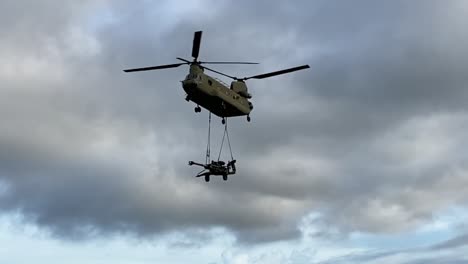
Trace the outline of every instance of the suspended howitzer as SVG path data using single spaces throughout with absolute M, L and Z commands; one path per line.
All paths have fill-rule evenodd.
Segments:
M 212 163 L 207 164 L 203 164 L 192 161 L 188 161 L 190 166 L 195 165 L 205 168 L 195 176 L 200 177 L 204 176 L 206 182 L 210 182 L 210 176 L 222 176 L 225 181 L 228 179 L 228 175 L 231 175 L 236 173 L 236 168 L 235 166 L 236 160 L 232 160 L 227 163 L 227 164 L 223 161 L 214 161 L 214 160 L 210 162 Z

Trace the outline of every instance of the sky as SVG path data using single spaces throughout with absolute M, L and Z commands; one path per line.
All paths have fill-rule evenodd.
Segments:
M 0 263 L 142 263 L 286 263 L 290 264 L 373 263 L 431 264 L 468 262 L 468 119 L 468 2 L 461 0 L 376 1 L 372 0 L 252 1 L 204 0 L 182 1 L 69 0 L 59 1 L 4 0 L 0 2 L 0 189 Z M 183 67 L 150 72 L 124 73 L 123 69 L 180 62 L 175 57 L 190 58 L 194 31 L 203 30 L 199 59 L 207 61 L 256 61 L 258 65 L 212 65 L 216 70 L 241 77 L 307 64 L 312 68 L 266 79 L 247 81 L 254 106 L 250 124 L 242 117 L 229 119 L 230 137 L 238 170 L 227 182 L 217 177 L 208 183 L 193 176 L 199 171 L 187 165 L 188 160 L 203 161 L 206 149 L 208 112 L 195 113 L 180 84 L 189 70 Z M 219 118 L 212 119 L 212 150 L 218 150 L 224 128 Z

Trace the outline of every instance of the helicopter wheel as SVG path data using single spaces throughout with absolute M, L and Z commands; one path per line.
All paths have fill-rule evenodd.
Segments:
M 224 181 L 227 181 L 228 180 L 228 176 L 225 174 L 222 176 Z
M 251 120 L 250 116 L 247 116 L 247 121 L 250 122 Z
M 196 113 L 197 113 L 201 112 L 201 108 L 198 106 L 196 107 L 194 108 L 196 109 L 194 109 Z
M 226 123 L 225 118 L 222 118 L 222 124 L 224 125 Z
M 206 175 L 205 177 L 205 181 L 208 182 L 210 181 L 210 176 Z

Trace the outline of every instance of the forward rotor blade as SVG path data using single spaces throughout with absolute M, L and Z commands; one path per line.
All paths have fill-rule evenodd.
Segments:
M 260 63 L 252 62 L 230 62 L 212 61 L 198 61 L 198 64 L 258 64 Z M 188 60 L 180 57 L 177 57 L 177 59 L 188 63 L 190 63 L 192 62 Z
M 190 61 L 183 58 L 177 57 L 176 59 L 189 63 L 190 63 Z
M 203 64 L 258 64 L 260 63 L 252 62 L 211 62 L 201 61 L 198 63 Z
M 237 79 L 237 78 L 223 73 L 209 68 L 204 66 L 203 67 L 203 68 L 208 70 L 219 74 L 235 80 Z
M 254 79 L 261 79 L 270 77 L 274 76 L 288 73 L 304 69 L 310 68 L 310 66 L 308 65 L 303 65 L 301 66 L 295 67 L 278 71 L 262 74 L 243 78 L 243 80 Z
M 130 72 L 143 71 L 156 70 L 160 69 L 173 68 L 178 67 L 185 64 L 189 64 L 187 63 L 179 63 L 175 64 L 172 64 L 156 66 L 146 67 L 142 68 L 138 68 L 128 69 L 124 70 L 124 72 Z
M 194 36 L 192 50 L 192 57 L 194 57 L 195 61 L 198 58 L 200 46 L 201 39 L 202 35 L 202 31 L 198 31 L 194 33 Z

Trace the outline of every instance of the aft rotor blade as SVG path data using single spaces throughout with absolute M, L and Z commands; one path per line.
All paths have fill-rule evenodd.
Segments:
M 199 63 L 202 64 L 258 64 L 260 63 L 252 62 L 215 62 L 217 61 L 213 62 L 200 61 Z
M 243 80 L 254 79 L 261 79 L 270 77 L 274 76 L 288 73 L 304 69 L 310 68 L 310 66 L 308 65 L 303 65 L 301 66 L 295 67 L 278 71 L 262 74 L 243 78 Z
M 173 68 L 178 67 L 182 65 L 186 64 L 188 63 L 179 63 L 175 64 L 172 64 L 156 66 L 146 67 L 142 68 L 138 68 L 128 69 L 124 70 L 124 72 L 130 72 L 143 71 L 156 70 L 160 69 Z
M 237 78 L 226 74 L 215 70 L 211 69 L 207 67 L 203 66 L 203 68 L 208 70 L 219 74 L 235 80 L 237 79 Z
M 194 36 L 192 50 L 192 57 L 196 58 L 194 59 L 196 60 L 198 58 L 200 46 L 201 39 L 202 35 L 202 31 L 198 31 L 194 33 Z

